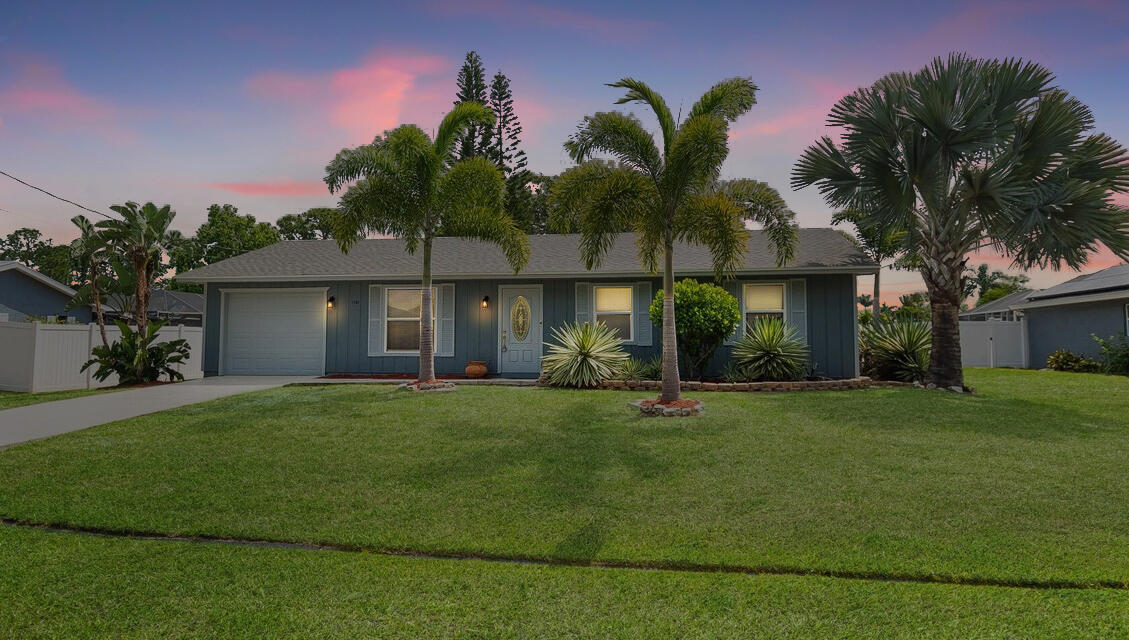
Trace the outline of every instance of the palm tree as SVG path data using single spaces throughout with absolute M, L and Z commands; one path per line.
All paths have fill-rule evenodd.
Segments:
M 917 73 L 894 73 L 841 99 L 832 109 L 828 123 L 843 128 L 840 144 L 825 136 L 806 150 L 794 168 L 792 183 L 795 189 L 817 184 L 825 200 L 836 209 L 859 209 L 867 226 L 905 230 L 929 293 L 932 324 L 930 382 L 945 388 L 963 386 L 958 319 L 967 254 L 987 245 L 1012 258 L 1017 266 L 1081 267 L 1101 243 L 1123 259 L 1129 258 L 1129 214 L 1112 203 L 1113 192 L 1129 192 L 1129 161 L 1123 148 L 1109 136 L 1094 132 L 1091 109 L 1052 84 L 1054 76 L 1041 65 L 1017 60 L 978 60 L 954 53 L 946 59 L 938 58 Z
M 116 205 L 109 207 L 120 215 L 121 219 L 111 219 L 98 222 L 95 226 L 104 238 L 108 248 L 122 257 L 131 267 L 134 277 L 133 318 L 139 333 L 144 334 L 146 329 L 151 287 L 165 252 L 179 240 L 181 234 L 169 228 L 176 214 L 168 204 L 158 208 L 152 201 L 140 206 L 135 202 L 128 202 L 123 205 Z M 144 362 L 139 362 L 139 375 Z
M 878 271 L 874 273 L 873 292 L 864 306 L 871 306 L 872 313 L 875 326 L 881 325 L 880 302 L 880 279 L 883 262 L 892 258 L 903 252 L 906 232 L 879 227 L 867 226 L 865 215 L 855 210 L 848 210 L 835 214 L 832 218 L 832 224 L 836 225 L 845 222 L 852 224 L 856 230 L 852 240 L 861 252 L 878 264 Z
M 84 215 L 72 217 L 71 221 L 79 230 L 79 236 L 72 244 L 72 253 L 82 275 L 87 281 L 90 291 L 90 297 L 103 346 L 109 346 L 102 306 L 102 295 L 99 285 L 107 264 L 106 242 L 104 237 Z
M 344 252 L 368 233 L 386 234 L 402 238 L 409 254 L 422 248 L 422 258 L 419 381 L 435 379 L 432 317 L 427 311 L 432 308 L 432 251 L 434 238 L 442 236 L 472 237 L 499 245 L 516 274 L 529 260 L 529 241 L 503 210 L 504 177 L 496 165 L 480 155 L 453 162 L 455 147 L 460 137 L 473 126 L 485 127 L 494 121 L 491 112 L 479 103 L 469 102 L 456 105 L 440 124 L 433 140 L 416 125 L 403 125 L 376 138 L 371 144 L 341 151 L 327 167 L 325 181 L 332 193 L 355 181 L 340 197 L 340 212 L 334 217 L 333 236 Z
M 638 248 L 643 267 L 656 273 L 661 255 L 663 279 L 662 403 L 680 399 L 674 303 L 674 245 L 678 241 L 706 246 L 712 252 L 715 275 L 720 278 L 734 271 L 742 259 L 748 235 L 745 222 L 762 224 L 781 265 L 791 258 L 796 238 L 793 215 L 774 188 L 753 180 L 718 181 L 720 168 L 728 153 L 728 125 L 753 106 L 757 87 L 747 78 L 733 78 L 717 83 L 701 97 L 681 123 L 676 122 L 662 97 L 644 83 L 627 77 L 609 86 L 628 90 L 616 104 L 635 102 L 649 105 L 657 118 L 661 134 L 661 151 L 654 138 L 634 116 L 614 111 L 588 116 L 564 147 L 578 165 L 556 179 L 551 194 L 552 224 L 555 229 L 577 229 L 581 236 L 580 250 L 588 269 L 598 266 L 621 228 L 633 228 L 639 233 Z M 619 161 L 616 165 L 593 159 L 594 153 L 607 153 Z

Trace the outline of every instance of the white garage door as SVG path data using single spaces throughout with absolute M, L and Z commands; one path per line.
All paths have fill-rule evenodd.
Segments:
M 326 330 L 326 290 L 265 289 L 253 292 L 226 291 L 223 295 L 223 326 L 221 375 L 319 375 L 324 374 Z

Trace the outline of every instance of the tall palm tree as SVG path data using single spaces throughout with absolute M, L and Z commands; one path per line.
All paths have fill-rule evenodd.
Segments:
M 87 281 L 90 291 L 90 297 L 103 346 L 109 346 L 102 306 L 102 294 L 99 281 L 103 276 L 108 261 L 106 239 L 84 215 L 77 215 L 70 220 L 79 229 L 79 236 L 72 244 L 72 253 L 82 275 Z
M 746 249 L 746 222 L 762 223 L 781 265 L 791 258 L 796 236 L 792 213 L 774 189 L 754 180 L 718 181 L 721 166 L 728 154 L 728 125 L 753 106 L 757 87 L 747 78 L 733 78 L 717 83 L 699 99 L 682 122 L 676 122 L 662 97 L 643 82 L 628 77 L 608 86 L 628 90 L 616 104 L 636 102 L 648 105 L 657 118 L 661 134 L 661 147 L 635 116 L 614 111 L 587 116 L 564 147 L 578 165 L 562 174 L 554 183 L 551 194 L 552 224 L 556 229 L 579 229 L 581 253 L 589 270 L 599 265 L 619 230 L 632 227 L 639 233 L 638 248 L 643 267 L 656 273 L 661 255 L 663 276 L 662 403 L 680 399 L 674 303 L 674 245 L 679 241 L 706 246 L 712 252 L 715 275 L 720 278 L 735 271 Z M 592 157 L 599 152 L 613 156 L 619 164 L 602 163 Z
M 1094 118 L 1089 108 L 1053 84 L 1053 74 L 1038 64 L 1013 60 L 980 60 L 953 53 L 946 59 L 938 58 L 917 73 L 894 73 L 841 99 L 832 109 L 828 122 L 843 129 L 840 144 L 825 136 L 806 150 L 792 171 L 794 188 L 817 185 L 826 202 L 836 208 L 860 210 L 869 226 L 906 230 L 930 296 L 932 348 L 928 379 L 939 387 L 963 386 L 958 318 L 967 253 L 988 245 L 1013 258 L 1017 267 L 1043 266 L 1080 268 L 1101 243 L 1123 259 L 1129 258 L 1129 213 L 1113 205 L 1112 193 L 1129 191 L 1129 162 L 1124 148 L 1105 134 L 1093 132 Z
M 876 326 L 882 323 L 880 311 L 880 289 L 881 269 L 884 262 L 895 257 L 904 251 L 905 232 L 882 227 L 867 226 L 865 214 L 850 209 L 833 215 L 831 224 L 850 223 L 855 227 L 854 242 L 860 251 L 879 265 L 874 275 L 872 295 L 867 296 L 872 312 L 872 321 Z
M 402 239 L 409 254 L 422 248 L 421 306 L 419 381 L 434 380 L 434 336 L 430 310 L 432 306 L 432 251 L 434 238 L 442 236 L 472 237 L 499 245 L 516 274 L 529 260 L 529 240 L 503 210 L 504 177 L 496 165 L 480 155 L 453 162 L 454 150 L 459 138 L 473 126 L 485 127 L 494 121 L 490 111 L 476 102 L 458 104 L 441 122 L 433 140 L 416 125 L 403 125 L 376 138 L 371 144 L 341 151 L 327 167 L 325 181 L 333 193 L 352 183 L 340 197 L 340 210 L 334 218 L 333 236 L 344 252 L 368 233 L 393 235 Z
M 176 214 L 168 204 L 158 208 L 152 201 L 140 206 L 135 202 L 128 202 L 123 205 L 116 205 L 109 207 L 122 217 L 98 222 L 95 226 L 104 238 L 109 248 L 125 259 L 131 267 L 135 277 L 133 318 L 139 333 L 144 334 L 146 330 L 150 293 L 157 269 L 161 266 L 163 254 L 180 239 L 180 234 L 169 227 Z M 139 374 L 145 362 L 138 362 Z

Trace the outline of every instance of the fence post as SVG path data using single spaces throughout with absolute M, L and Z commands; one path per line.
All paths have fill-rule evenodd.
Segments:
M 95 337 L 97 330 L 97 326 L 94 322 L 87 325 L 89 330 L 87 357 L 87 361 L 92 355 L 92 351 L 95 345 Z M 89 368 L 85 371 L 86 387 L 87 389 L 91 389 L 92 380 L 91 369 Z
M 33 322 L 32 343 L 31 374 L 29 388 L 29 392 L 34 393 L 38 391 L 37 384 L 37 371 L 39 368 L 37 362 L 39 354 L 38 346 L 39 340 L 40 327 L 42 323 L 38 322 Z

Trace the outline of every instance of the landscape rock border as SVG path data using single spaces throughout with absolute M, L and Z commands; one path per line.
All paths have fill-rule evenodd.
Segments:
M 448 392 L 455 391 L 457 387 L 453 383 L 441 380 L 432 380 L 424 382 L 418 381 L 400 383 L 396 388 L 415 392 Z
M 671 405 L 664 405 L 657 400 L 649 399 L 641 399 L 627 404 L 639 408 L 643 415 L 651 417 L 684 417 L 700 415 L 704 413 L 704 405 L 701 401 L 684 399 L 676 402 Z
M 864 376 L 850 379 L 780 382 L 715 383 L 711 382 L 682 381 L 681 391 L 760 392 L 834 391 L 840 391 L 896 387 L 911 387 L 911 383 L 895 381 L 880 381 Z M 594 389 L 607 390 L 629 390 L 648 391 L 661 389 L 661 381 L 639 380 L 610 380 L 602 383 Z M 538 380 L 539 386 L 548 386 L 544 380 Z

